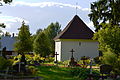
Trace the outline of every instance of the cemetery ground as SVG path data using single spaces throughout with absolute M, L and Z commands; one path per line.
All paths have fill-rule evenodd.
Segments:
M 90 61 L 88 58 L 87 60 L 82 58 L 82 60 L 78 61 L 77 60 L 77 64 L 73 66 L 69 66 L 70 60 L 65 61 L 61 62 L 54 63 L 54 57 L 44 58 L 37 55 L 25 55 L 26 60 L 27 64 L 25 66 L 22 64 L 24 61 L 24 56 L 19 55 L 15 57 L 11 57 L 11 58 L 7 60 L 0 57 L 0 65 L 1 63 L 0 70 L 0 78 L 3 80 L 7 79 L 18 80 L 22 79 L 23 80 L 27 80 L 25 79 L 30 80 L 91 80 L 88 78 L 95 78 L 92 80 L 99 80 L 100 77 L 101 79 L 102 74 L 100 73 L 101 69 L 100 71 L 100 65 L 95 63 L 95 61 L 93 64 L 91 69 L 90 65 L 91 67 L 90 62 Z M 109 66 L 105 66 L 106 67 L 108 67 L 102 70 L 103 72 L 103 73 L 107 71 L 104 71 L 104 70 L 109 68 Z M 7 70 L 7 67 L 11 67 L 11 66 L 15 66 L 11 69 Z M 105 73 L 103 76 L 103 78 L 107 78 L 105 77 L 109 75 Z M 5 72 L 5 74 L 4 72 L 2 76 L 1 73 L 2 75 L 1 71 L 4 70 Z M 90 74 L 92 71 L 92 77 Z M 103 79 L 106 80 L 110 80 L 108 79 Z M 20 59 L 22 58 L 23 60 Z M 13 74 L 10 73 L 12 72 Z M 21 63 L 20 61 L 21 61 L 22 61 Z M 19 61 L 20 63 L 19 65 Z M 104 68 L 104 67 L 103 65 L 103 68 Z M 117 80 L 116 78 L 115 80 Z M 12 62 L 12 65 L 11 64 Z
M 39 72 L 38 76 L 40 76 L 44 77 L 44 80 L 77 80 L 77 78 L 75 78 L 71 75 L 73 74 L 70 74 L 70 70 L 72 69 L 63 67 L 53 66 L 40 66 L 36 68 L 40 69 L 39 70 Z
M 26 79 L 31 80 L 29 79 L 36 80 L 57 80 L 55 79 L 62 80 L 79 80 L 81 77 L 82 79 L 80 80 L 84 80 L 83 78 L 86 78 L 89 73 L 90 70 L 86 69 L 83 69 L 79 67 L 68 67 L 69 60 L 67 61 L 57 63 L 59 64 L 54 63 L 54 57 L 47 58 L 45 59 L 41 57 L 40 57 L 37 55 L 29 55 L 21 56 L 23 55 L 19 55 L 15 57 L 10 57 L 9 59 L 5 59 L 2 57 L 0 57 L 0 65 L 1 63 L 0 70 L 0 78 L 4 80 L 6 79 L 10 79 L 17 80 L 21 79 L 25 80 Z M 24 66 L 23 62 L 25 63 L 27 62 L 26 66 L 25 64 Z M 87 72 L 87 74 L 85 70 L 89 70 Z M 78 74 L 81 72 L 82 72 L 82 74 Z M 26 61 L 25 59 L 26 57 Z M 9 66 L 9 70 L 8 68 Z M 81 70 L 83 71 L 80 71 Z M 77 71 L 79 72 L 76 72 Z M 82 75 L 83 74 L 85 75 Z

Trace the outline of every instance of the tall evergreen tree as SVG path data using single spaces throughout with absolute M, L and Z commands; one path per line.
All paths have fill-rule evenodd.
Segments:
M 32 46 L 31 35 L 29 31 L 29 27 L 27 24 L 26 26 L 23 20 L 21 28 L 19 28 L 19 34 L 18 32 L 17 42 L 15 44 L 15 50 L 19 52 L 20 53 L 27 53 L 31 51 L 32 51 Z
M 99 0 L 97 1 L 92 3 L 91 6 L 91 13 L 89 15 L 90 19 L 93 23 L 96 29 L 95 31 L 97 31 L 101 29 L 101 28 L 105 28 L 106 27 L 102 26 L 102 22 L 103 23 L 109 22 L 107 23 L 112 23 L 112 27 L 114 27 L 114 25 L 119 25 L 120 21 L 120 0 Z

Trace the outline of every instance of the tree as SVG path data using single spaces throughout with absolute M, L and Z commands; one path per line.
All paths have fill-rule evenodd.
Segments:
M 119 25 L 120 21 L 120 13 L 119 15 L 120 11 L 120 0 L 100 0 L 96 2 L 93 2 L 91 5 L 91 13 L 89 15 L 90 19 L 93 23 L 96 29 L 95 31 L 97 31 L 101 29 L 102 28 L 106 28 L 100 24 L 105 23 L 107 23 L 105 22 L 112 23 L 112 27 L 114 27 L 114 25 Z
M 60 29 L 61 25 L 57 22 L 56 23 L 52 23 L 45 29 L 44 30 L 40 29 L 37 30 L 36 35 L 34 35 L 33 40 L 34 38 L 33 48 L 35 53 L 40 54 L 42 55 L 40 56 L 45 56 L 43 57 L 48 56 L 50 55 L 48 54 L 54 53 L 54 42 L 53 38 L 61 31 Z
M 115 52 L 113 53 L 119 54 L 120 52 L 118 48 L 119 48 L 119 35 L 120 31 L 119 30 L 120 16 L 119 12 L 120 14 L 120 0 L 100 0 L 96 2 L 93 2 L 91 5 L 91 13 L 89 14 L 90 18 L 91 21 L 93 22 L 97 32 L 95 33 L 94 38 L 95 39 L 99 41 L 100 45 L 100 50 L 105 51 L 107 51 L 108 48 L 112 49 Z
M 12 0 L 2 0 L 2 2 L 0 2 L 0 6 L 3 6 L 3 4 L 1 3 L 4 2 L 5 4 L 10 4 L 12 2 Z M 0 27 L 2 27 L 5 28 L 5 26 L 4 23 L 0 23 Z M 0 0 L 1 1 L 1 0 Z
M 4 2 L 5 4 L 10 4 L 12 2 L 12 0 L 2 0 L 2 2 Z M 6 26 L 4 23 L 0 23 L 0 27 L 5 28 Z M 3 6 L 3 4 L 0 2 L 0 6 Z M 2 32 L 2 30 L 0 30 L 0 33 Z M 1 1 L 1 0 L 0 0 Z
M 53 39 L 54 39 L 56 35 L 57 37 L 57 33 L 58 35 L 61 30 L 61 28 L 60 30 L 61 26 L 57 21 L 56 23 L 52 23 L 44 30 L 46 35 L 47 36 L 50 43 L 50 45 L 49 43 L 51 53 L 54 53 L 55 48 L 54 50 L 55 47 L 55 44 Z
M 34 41 L 39 33 L 43 31 L 42 29 L 38 29 L 36 32 L 36 34 L 32 35 L 32 40 L 34 43 Z
M 5 28 L 6 27 L 4 23 L 2 23 L 1 25 L 0 23 L 0 27 Z
M 109 49 L 110 49 L 115 53 L 119 55 L 120 53 L 120 30 L 119 26 L 115 26 L 111 28 L 111 25 L 109 24 L 105 24 L 104 26 L 108 27 L 104 29 L 99 30 L 97 33 L 96 32 L 93 39 L 94 39 L 98 40 L 99 44 L 99 48 L 101 51 L 105 52 Z
M 27 24 L 26 26 L 23 20 L 21 28 L 19 28 L 19 34 L 18 32 L 17 42 L 15 44 L 15 50 L 19 52 L 20 53 L 27 53 L 31 51 L 32 51 L 32 46 L 31 35 L 29 31 L 29 27 Z
M 33 45 L 33 49 L 36 54 L 41 54 L 39 55 L 45 57 L 48 56 L 50 53 L 50 51 L 48 38 L 45 34 L 43 30 L 42 32 L 39 33 L 35 39 Z
M 12 0 L 1 0 L 6 4 L 8 4 L 12 2 Z
M 36 33 L 36 35 L 37 35 L 44 30 L 40 29 L 38 29 Z
M 5 36 L 11 36 L 11 35 L 8 31 L 7 33 L 6 31 Z
M 90 18 L 90 19 L 93 23 L 96 29 L 96 33 L 94 35 L 93 39 L 94 39 L 98 40 L 99 44 L 99 50 L 103 52 L 102 62 L 104 62 L 106 64 L 112 65 L 113 69 L 113 71 L 115 74 L 119 74 L 120 72 L 120 66 L 119 68 L 120 64 L 120 24 L 119 26 L 120 22 L 120 0 L 100 0 L 96 2 L 93 2 L 91 5 L 91 13 L 89 14 Z

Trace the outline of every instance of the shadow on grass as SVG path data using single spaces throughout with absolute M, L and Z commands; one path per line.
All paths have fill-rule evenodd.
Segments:
M 36 68 L 40 69 L 39 70 L 39 72 L 38 76 L 44 77 L 44 80 L 78 80 L 74 78 L 73 77 L 70 73 L 70 68 L 62 68 L 55 66 L 40 66 Z

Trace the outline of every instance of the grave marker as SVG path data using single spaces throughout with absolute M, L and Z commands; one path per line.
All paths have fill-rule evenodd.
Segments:
M 70 52 L 72 53 L 71 55 L 71 59 L 69 63 L 69 66 L 76 66 L 77 62 L 74 61 L 73 53 L 76 52 L 72 49 Z
M 72 54 L 71 58 L 75 58 L 73 56 L 73 54 L 75 51 L 73 49 L 70 51 Z
M 112 70 L 112 66 L 110 65 L 104 64 L 100 66 L 100 73 L 103 74 L 110 74 L 110 73 Z
M 93 60 L 91 58 L 90 60 L 90 74 L 92 74 L 92 67 L 93 63 L 92 65 Z
M 57 54 L 58 56 L 59 54 L 58 55 L 56 51 L 55 55 L 56 59 L 55 63 L 59 62 L 58 61 L 57 58 Z
M 107 76 L 103 76 L 103 74 L 110 74 L 110 73 L 112 70 L 112 66 L 110 65 L 104 64 L 100 66 L 100 72 L 102 75 L 102 80 L 105 80 L 103 79 L 108 77 Z

